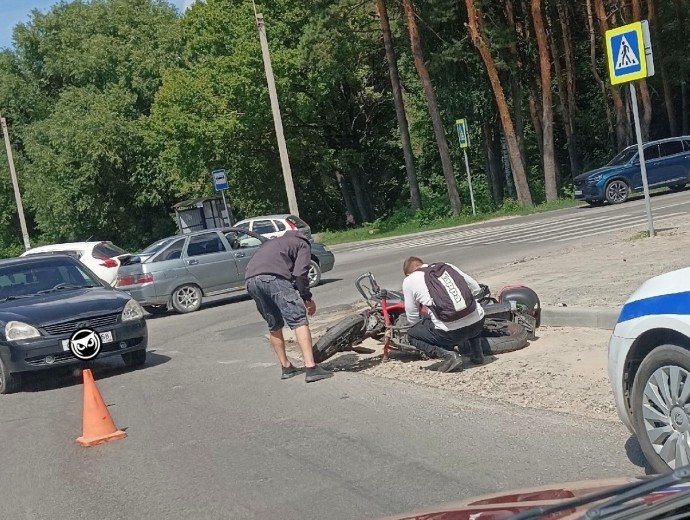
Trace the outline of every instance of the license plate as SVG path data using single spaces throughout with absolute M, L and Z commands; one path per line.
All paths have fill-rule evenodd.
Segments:
M 575 196 L 581 196 L 583 194 L 582 190 L 575 190 Z
M 99 334 L 101 338 L 103 344 L 105 344 L 113 342 L 113 336 L 112 332 L 108 331 Z M 68 351 L 69 349 L 69 341 L 70 340 L 66 339 L 61 341 L 62 345 L 63 351 Z

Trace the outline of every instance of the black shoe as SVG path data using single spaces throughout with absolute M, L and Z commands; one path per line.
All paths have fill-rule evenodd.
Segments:
M 443 372 L 451 372 L 461 367 L 462 365 L 462 359 L 460 355 L 453 351 L 444 351 L 444 353 L 439 356 L 445 361 L 439 366 L 438 371 Z
M 289 366 L 291 367 L 282 367 L 282 372 L 281 379 L 288 379 L 293 377 L 304 372 L 304 368 L 302 367 L 296 367 L 292 365 Z
M 333 373 L 320 366 L 317 365 L 311 368 L 307 367 L 306 372 L 305 380 L 307 383 L 314 382 L 324 379 L 328 378 L 333 377 Z
M 485 360 L 484 351 L 483 353 L 482 343 L 480 338 L 476 338 L 470 341 L 470 359 L 472 363 L 479 365 L 484 364 Z

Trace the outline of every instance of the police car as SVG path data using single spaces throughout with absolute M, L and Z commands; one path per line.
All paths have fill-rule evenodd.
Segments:
M 648 462 L 658 473 L 690 464 L 690 268 L 684 268 L 649 279 L 636 290 L 623 306 L 609 343 L 608 354 L 608 373 L 612 386 L 619 418 L 637 438 Z

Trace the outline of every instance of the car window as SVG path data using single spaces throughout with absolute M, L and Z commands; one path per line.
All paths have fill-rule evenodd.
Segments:
M 286 230 L 286 227 L 284 223 L 278 220 L 274 220 L 273 222 L 278 231 L 281 232 Z
M 230 232 L 224 235 L 228 241 L 233 249 L 242 249 L 247 248 L 258 247 L 262 242 L 261 240 L 245 233 L 237 232 Z
M 690 139 L 685 139 L 684 141 L 683 139 L 684 151 L 690 151 Z
M 255 233 L 259 234 L 274 233 L 276 230 L 274 224 L 269 220 L 257 220 L 253 222 L 252 229 Z
M 663 157 L 679 154 L 683 152 L 683 146 L 681 141 L 671 141 L 667 142 L 659 144 L 660 152 L 660 156 Z
M 107 259 L 122 255 L 127 253 L 120 248 L 109 242 L 103 242 L 96 245 L 93 250 L 92 254 L 94 258 L 101 259 Z
M 644 151 L 644 155 L 645 161 L 649 160 L 653 160 L 659 158 L 660 154 L 659 150 L 659 146 L 655 144 L 656 145 L 651 145 L 647 147 L 645 147 Z
M 250 224 L 249 222 L 245 222 L 243 223 L 239 223 L 234 226 L 235 227 L 242 229 L 244 229 L 249 230 L 250 226 Z
M 75 288 L 94 287 L 102 287 L 101 283 L 91 277 L 79 263 L 64 258 L 47 257 L 38 263 L 34 261 L 0 268 L 0 301 L 8 298 L 32 295 L 44 291 L 56 290 L 59 285 L 66 285 L 62 290 L 70 290 Z
M 182 237 L 172 242 L 166 242 L 167 247 L 164 247 L 161 252 L 151 259 L 151 262 L 157 262 L 178 259 L 181 257 L 182 252 L 186 238 Z
M 187 248 L 187 256 L 198 256 L 222 252 L 226 252 L 226 248 L 217 232 L 211 232 L 193 236 L 190 239 Z

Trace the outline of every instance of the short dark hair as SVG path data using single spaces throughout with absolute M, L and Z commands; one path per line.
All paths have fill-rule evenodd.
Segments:
M 419 258 L 414 256 L 409 256 L 405 261 L 403 267 L 403 271 L 406 276 L 410 274 L 417 269 L 418 266 L 424 264 L 423 260 Z

